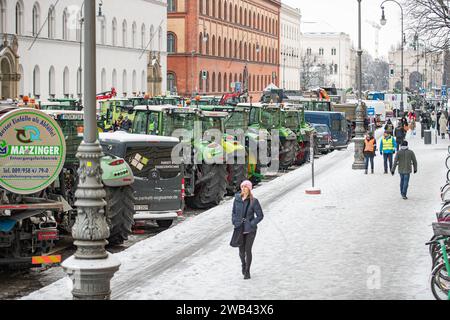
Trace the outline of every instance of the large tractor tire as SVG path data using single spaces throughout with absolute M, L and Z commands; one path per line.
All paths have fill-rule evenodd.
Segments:
M 281 149 L 279 159 L 279 163 L 280 169 L 285 170 L 286 170 L 291 166 L 293 165 L 296 159 L 296 154 L 297 150 L 296 145 L 297 145 L 297 141 L 293 140 L 286 140 L 281 143 Z
M 243 164 L 231 164 L 227 165 L 227 187 L 226 187 L 228 196 L 229 195 L 233 195 L 240 190 L 240 186 L 243 181 L 248 179 L 247 178 L 247 165 Z
M 186 202 L 189 207 L 196 209 L 208 209 L 219 204 L 224 197 L 227 191 L 227 172 L 226 165 L 211 164 L 213 165 L 203 164 L 198 166 L 196 178 L 200 183 L 196 182 L 195 193 L 193 197 L 186 198 Z
M 134 207 L 134 196 L 132 186 L 126 186 L 124 187 L 105 187 L 106 192 L 106 196 L 105 200 L 107 203 L 105 210 L 106 215 L 110 229 L 110 234 L 108 241 L 110 245 L 120 245 L 125 241 L 132 232 L 132 227 L 134 224 L 134 216 L 135 212 Z

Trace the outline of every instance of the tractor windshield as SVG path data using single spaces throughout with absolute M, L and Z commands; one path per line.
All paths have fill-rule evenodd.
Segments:
M 241 128 L 245 130 L 247 126 L 248 121 L 247 120 L 248 117 L 246 116 L 247 114 L 243 112 L 230 112 L 228 117 L 225 121 L 225 129 L 232 129 Z
M 194 123 L 196 119 L 196 114 L 192 113 L 174 113 L 174 114 L 164 117 L 165 132 L 163 133 L 166 135 L 171 135 L 176 129 L 180 129 L 193 130 L 194 128 Z
M 221 130 L 222 132 L 222 119 L 224 118 L 218 117 L 204 117 L 202 120 L 202 128 L 204 133 L 206 130 L 213 129 Z
M 261 117 L 261 122 L 264 128 L 274 128 L 279 126 L 280 122 L 280 109 L 274 108 L 267 108 L 262 110 Z
M 299 122 L 298 113 L 294 111 L 286 111 L 284 115 L 284 123 L 285 127 L 292 129 L 297 129 L 299 126 Z
M 135 117 L 133 124 L 133 133 L 140 134 L 146 134 L 157 135 L 159 126 L 159 113 L 157 112 L 137 111 Z

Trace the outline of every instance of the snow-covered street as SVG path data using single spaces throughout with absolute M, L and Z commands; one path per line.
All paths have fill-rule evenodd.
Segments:
M 353 144 L 346 150 L 334 152 L 316 161 L 316 185 L 322 189 L 322 195 L 305 195 L 305 189 L 311 186 L 310 165 L 306 165 L 255 189 L 254 194 L 261 202 L 266 217 L 259 225 L 253 251 L 253 261 L 250 280 L 243 280 L 238 250 L 229 246 L 232 231 L 231 218 L 231 200 L 115 255 L 123 264 L 112 280 L 112 299 L 383 299 L 432 299 L 428 279 L 432 267 L 426 243 L 432 235 L 431 224 L 440 205 L 439 190 L 445 179 L 445 160 L 449 140 L 438 139 L 439 145 L 424 145 L 418 128 L 418 135 L 407 139 L 418 160 L 418 173 L 411 176 L 408 200 L 401 199 L 399 187 L 400 177 L 383 174 L 382 158 L 378 153 L 375 159 L 375 175 L 352 170 L 353 156 Z M 29 299 L 71 299 L 71 281 L 66 277 L 24 298 Z

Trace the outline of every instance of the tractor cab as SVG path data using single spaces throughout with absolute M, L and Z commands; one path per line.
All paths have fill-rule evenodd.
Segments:
M 128 131 L 132 127 L 132 123 L 134 118 L 133 110 L 133 106 L 129 99 L 117 98 L 110 98 L 112 99 L 103 100 L 99 101 L 100 110 L 101 126 L 104 131 L 114 131 L 119 130 Z

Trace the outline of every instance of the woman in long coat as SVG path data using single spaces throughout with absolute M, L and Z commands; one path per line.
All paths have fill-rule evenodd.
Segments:
M 444 113 L 442 113 L 440 118 L 439 119 L 440 132 L 442 139 L 445 139 L 445 135 L 447 132 L 447 126 L 448 122 L 446 117 Z

